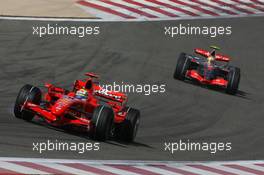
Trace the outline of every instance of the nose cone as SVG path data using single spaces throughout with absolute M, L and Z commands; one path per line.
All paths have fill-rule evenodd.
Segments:
M 66 97 L 68 98 L 62 98 L 58 100 L 57 101 L 54 105 L 51 110 L 52 114 L 57 115 L 55 116 L 59 116 L 64 115 L 65 111 L 74 103 L 73 99 Z

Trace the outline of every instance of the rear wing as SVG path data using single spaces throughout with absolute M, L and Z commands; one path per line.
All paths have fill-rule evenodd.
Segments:
M 219 61 L 228 62 L 229 62 L 231 58 L 227 56 L 220 54 L 215 54 L 215 60 Z M 195 53 L 199 54 L 203 56 L 207 57 L 211 56 L 211 52 L 208 51 L 203 49 L 197 48 L 195 49 Z

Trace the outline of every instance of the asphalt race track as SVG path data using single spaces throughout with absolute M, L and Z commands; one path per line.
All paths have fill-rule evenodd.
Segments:
M 263 53 L 264 39 L 263 35 L 264 27 L 264 17 L 254 17 L 250 18 L 222 19 L 212 19 L 180 21 L 114 23 L 56 22 L 62 25 L 99 25 L 102 33 L 98 36 L 90 36 L 82 39 L 72 36 L 59 36 L 38 38 L 32 35 L 32 25 L 45 24 L 45 22 L 16 21 L 0 20 L 0 26 L 0 127 L 0 157 L 23 157 L 98 159 L 153 160 L 200 160 L 204 161 L 213 160 L 245 160 L 264 159 L 264 130 L 263 126 L 264 120 L 264 70 L 264 58 Z M 81 154 L 69 151 L 48 151 L 41 154 L 33 150 L 32 142 L 46 142 L 47 140 L 71 142 L 94 142 L 84 135 L 76 133 L 68 133 L 48 127 L 40 123 L 30 123 L 17 119 L 13 115 L 13 104 L 20 88 L 26 83 L 42 86 L 44 82 L 52 82 L 60 86 L 69 88 L 74 79 L 82 78 L 86 71 L 92 71 L 100 74 L 103 82 L 123 82 L 141 84 L 166 84 L 166 93 L 146 96 L 137 94 L 129 94 L 129 105 L 141 110 L 142 119 L 140 129 L 135 143 L 127 144 L 113 140 L 106 143 L 100 143 L 100 151 L 94 151 Z M 178 55 L 183 51 L 191 54 L 194 47 L 206 48 L 212 44 L 222 47 L 222 52 L 234 58 L 232 64 L 241 68 L 242 77 L 238 96 L 233 96 L 214 90 L 184 82 L 178 81 L 172 78 Z M 174 38 L 170 38 L 164 35 L 164 26 L 174 26 L 180 23 L 201 26 L 232 25 L 232 35 L 213 38 L 201 36 L 178 36 Z M 232 142 L 232 150 L 227 152 L 219 152 L 215 154 L 199 151 L 188 152 L 184 151 L 172 154 L 164 151 L 164 142 L 179 142 L 180 139 L 196 142 Z

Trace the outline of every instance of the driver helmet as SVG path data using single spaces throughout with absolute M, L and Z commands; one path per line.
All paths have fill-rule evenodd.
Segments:
M 88 95 L 88 91 L 84 89 L 81 89 L 76 92 L 76 96 L 75 97 L 79 99 L 86 99 Z
M 207 59 L 208 66 L 209 65 L 211 65 L 211 62 L 212 64 L 215 59 L 213 56 L 209 56 Z

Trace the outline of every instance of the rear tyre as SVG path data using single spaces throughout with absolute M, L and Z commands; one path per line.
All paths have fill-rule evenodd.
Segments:
M 240 78 L 240 69 L 235 67 L 231 69 L 230 70 L 227 76 L 228 85 L 227 83 L 227 86 L 226 91 L 228 94 L 232 94 L 232 95 L 236 94 L 239 86 Z
M 190 66 L 190 62 L 191 63 L 189 58 L 187 58 L 185 53 L 181 53 L 178 59 L 176 67 L 174 74 L 174 78 L 176 79 L 183 80 L 185 79 L 185 76 L 187 71 Z
M 108 139 L 110 135 L 114 120 L 114 113 L 112 109 L 103 105 L 97 106 L 93 113 L 92 120 L 91 120 L 94 127 L 93 135 L 96 140 L 104 141 Z
M 126 106 L 125 111 L 127 111 L 127 114 L 125 119 L 118 128 L 117 132 L 116 134 L 118 138 L 124 141 L 129 142 L 133 142 L 137 134 L 138 129 L 140 121 L 140 111 L 136 109 L 127 107 Z
M 40 105 L 41 99 L 41 90 L 37 87 L 31 86 L 33 85 L 25 84 L 20 90 L 17 96 L 14 108 L 14 111 L 15 117 L 23 119 L 27 121 L 29 121 L 33 119 L 34 115 L 34 113 L 33 113 L 22 108 L 22 107 L 25 102 L 29 102 L 33 103 L 37 105 Z

